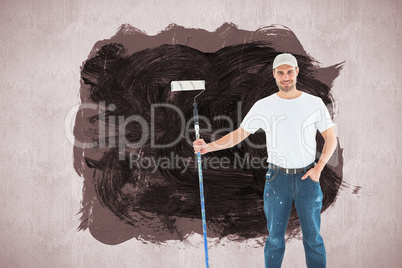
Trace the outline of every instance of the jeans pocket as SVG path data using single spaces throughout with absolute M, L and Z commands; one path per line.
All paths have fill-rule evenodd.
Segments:
M 311 181 L 315 183 L 319 183 L 319 181 L 317 181 L 313 180 L 309 175 L 308 177 Z
M 268 172 L 266 174 L 266 182 L 272 182 L 275 178 L 277 174 L 277 172 L 273 170 L 268 170 Z

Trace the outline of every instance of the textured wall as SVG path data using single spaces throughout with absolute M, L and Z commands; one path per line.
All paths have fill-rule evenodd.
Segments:
M 75 172 L 72 165 L 72 146 L 65 133 L 65 119 L 71 108 L 79 103 L 79 68 L 96 41 L 111 37 L 122 23 L 128 23 L 152 35 L 162 30 L 170 23 L 212 31 L 225 22 L 236 23 L 241 29 L 254 30 L 260 26 L 279 24 L 289 27 L 296 35 L 306 50 L 325 66 L 346 61 L 342 73 L 336 80 L 333 90 L 339 107 L 336 128 L 344 153 L 344 180 L 354 186 L 362 187 L 358 194 L 352 194 L 353 187 L 341 192 L 335 205 L 324 213 L 322 219 L 322 234 L 325 240 L 328 257 L 328 267 L 396 267 L 402 260 L 400 253 L 402 249 L 402 209 L 398 197 L 402 181 L 399 153 L 402 149 L 400 137 L 401 94 L 397 81 L 401 63 L 400 47 L 402 40 L 402 4 L 398 1 L 226 1 L 159 1 L 137 1 L 133 3 L 118 1 L 72 1 L 2 1 L 0 13 L 1 123 L 1 173 L 0 267 L 204 267 L 203 248 L 180 243 L 158 246 L 132 240 L 117 246 L 109 246 L 99 243 L 87 232 L 75 232 L 79 222 L 77 214 L 80 207 L 82 180 Z M 246 244 L 229 243 L 210 247 L 211 267 L 263 267 L 263 250 Z M 283 267 L 305 267 L 301 240 L 293 240 L 288 244 Z

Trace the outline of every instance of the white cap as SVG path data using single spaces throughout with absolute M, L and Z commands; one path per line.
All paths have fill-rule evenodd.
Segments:
M 278 66 L 285 65 L 289 65 L 294 67 L 298 67 L 298 64 L 296 58 L 291 54 L 287 53 L 283 53 L 276 56 L 273 62 L 273 69 L 277 68 Z

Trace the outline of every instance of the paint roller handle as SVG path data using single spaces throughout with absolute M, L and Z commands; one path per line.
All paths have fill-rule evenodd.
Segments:
M 196 135 L 196 139 L 199 139 L 200 138 L 199 129 L 199 121 L 198 114 L 197 103 L 195 102 L 194 101 L 193 106 L 194 123 L 195 133 Z

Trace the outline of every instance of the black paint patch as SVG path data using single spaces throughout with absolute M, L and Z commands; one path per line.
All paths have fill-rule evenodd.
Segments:
M 358 194 L 361 188 L 360 186 L 355 186 L 354 190 L 353 190 L 352 194 Z
M 83 104 L 101 104 L 98 109 L 91 108 L 81 109 L 77 115 L 74 131 L 77 140 L 95 145 L 89 148 L 79 145 L 74 147 L 74 166 L 78 174 L 84 177 L 81 224 L 79 229 L 89 228 L 92 235 L 101 242 L 108 244 L 117 244 L 134 237 L 156 243 L 171 239 L 183 239 L 192 232 L 202 233 L 197 167 L 191 142 L 194 138 L 194 133 L 190 131 L 189 141 L 181 131 L 181 116 L 167 104 L 176 107 L 183 113 L 186 122 L 191 121 L 193 97 L 199 92 L 170 92 L 170 82 L 174 80 L 206 80 L 207 90 L 197 98 L 199 113 L 211 122 L 210 129 L 205 120 L 200 120 L 201 136 L 206 142 L 217 139 L 228 133 L 230 128 L 236 129 L 244 116 L 256 101 L 278 91 L 272 72 L 272 63 L 275 56 L 281 52 L 291 52 L 297 57 L 300 69 L 297 85 L 299 89 L 322 98 L 332 115 L 334 107 L 330 87 L 342 68 L 342 63 L 322 69 L 304 50 L 294 34 L 287 27 L 269 26 L 253 32 L 241 30 L 231 24 L 224 24 L 213 33 L 198 29 L 187 29 L 173 24 L 156 36 L 150 36 L 125 24 L 114 37 L 97 43 L 82 68 L 80 96 Z M 254 144 L 261 144 L 262 148 L 252 148 L 245 141 L 233 148 L 205 155 L 203 168 L 208 236 L 221 238 L 226 237 L 240 241 L 267 235 L 266 220 L 263 211 L 263 195 L 266 167 L 248 165 L 254 159 L 266 159 L 265 134 L 261 130 L 247 138 Z M 337 166 L 326 166 L 321 175 L 321 187 L 324 194 L 322 212 L 334 203 L 342 181 L 343 157 L 338 140 L 338 148 L 335 154 Z M 123 138 L 119 118 L 126 119 L 132 117 L 133 121 L 124 126 L 123 136 L 128 142 L 137 143 L 144 137 L 144 128 L 148 130 L 145 143 L 136 149 L 120 144 Z M 288 226 L 287 237 L 292 238 L 300 232 L 296 210 L 293 206 Z M 214 159 L 226 159 L 228 164 L 226 168 L 217 168 L 210 163 Z M 174 159 L 175 165 L 154 165 L 158 159 Z M 143 168 L 130 162 L 130 155 L 136 159 L 149 167 Z M 317 150 L 322 151 L 323 141 L 322 135 L 317 135 Z M 154 148 L 155 144 L 167 144 L 176 140 L 175 144 L 166 148 Z M 152 114 L 152 105 L 166 105 L 157 109 Z M 213 137 L 219 129 L 228 129 Z M 226 117 L 231 119 L 235 125 L 230 126 Z M 220 114 L 220 119 L 212 120 Z

